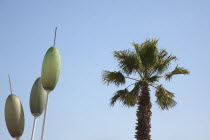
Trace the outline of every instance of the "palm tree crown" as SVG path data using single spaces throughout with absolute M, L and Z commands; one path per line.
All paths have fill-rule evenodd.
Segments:
M 121 101 L 125 105 L 129 107 L 135 106 L 137 104 L 138 98 L 141 93 L 140 88 L 143 82 L 147 82 L 148 84 L 156 89 L 156 95 L 157 99 L 156 102 L 160 107 L 162 109 L 168 109 L 175 106 L 177 102 L 172 98 L 174 98 L 174 94 L 165 89 L 162 85 L 156 85 L 160 78 L 164 78 L 169 81 L 174 75 L 183 74 L 189 74 L 189 71 L 177 65 L 173 71 L 169 72 L 168 73 L 168 69 L 172 61 L 177 60 L 176 56 L 170 55 L 168 53 L 165 49 L 158 50 L 157 44 L 158 40 L 153 39 L 151 40 L 147 40 L 141 44 L 132 43 L 135 50 L 114 51 L 114 57 L 118 60 L 118 65 L 121 70 L 112 72 L 105 70 L 102 75 L 102 80 L 107 84 L 114 84 L 117 86 L 126 84 L 126 79 L 130 79 L 135 82 L 122 90 L 118 90 L 111 99 L 111 105 L 114 105 L 117 100 Z M 138 74 L 139 79 L 129 77 L 133 74 Z M 132 90 L 128 91 L 128 87 L 133 85 L 134 86 Z
M 130 79 L 134 82 L 123 89 L 116 91 L 111 99 L 110 103 L 112 106 L 118 101 L 122 102 L 125 106 L 132 107 L 136 105 L 143 106 L 145 105 L 141 105 L 141 100 L 145 100 L 143 97 L 145 93 L 150 91 L 149 88 L 150 86 L 155 88 L 156 92 L 155 96 L 157 97 L 156 102 L 162 110 L 169 109 L 175 106 L 176 102 L 174 99 L 174 94 L 164 88 L 162 84 L 158 85 L 158 81 L 162 78 L 166 80 L 170 80 L 173 76 L 181 74 L 189 74 L 189 71 L 186 69 L 177 65 L 173 70 L 169 72 L 169 67 L 173 61 L 177 60 L 176 56 L 170 54 L 164 49 L 158 49 L 157 42 L 158 44 L 158 40 L 155 39 L 147 40 L 142 44 L 132 43 L 134 49 L 129 49 L 121 51 L 114 51 L 114 57 L 118 62 L 118 66 L 120 70 L 112 72 L 105 70 L 102 75 L 102 79 L 107 85 L 111 84 L 115 84 L 116 86 L 125 85 L 126 80 Z M 148 104 L 142 109 L 148 108 L 146 106 L 149 106 L 148 112 L 152 106 Z M 151 138 L 146 138 L 144 139 L 148 140 Z M 137 113 L 137 117 L 139 117 L 138 112 Z M 146 86 L 146 91 L 142 91 L 145 89 Z M 149 94 L 148 99 L 150 100 Z M 148 122 L 146 123 L 150 123 L 149 119 Z M 129 90 L 132 86 L 133 88 Z M 148 133 L 151 131 L 149 129 Z M 140 140 L 144 140 L 143 138 Z

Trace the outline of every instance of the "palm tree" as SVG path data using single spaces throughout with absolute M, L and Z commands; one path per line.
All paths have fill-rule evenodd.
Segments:
M 173 76 L 181 74 L 189 74 L 188 70 L 182 67 L 176 66 L 175 69 L 168 73 L 168 71 L 173 61 L 177 60 L 176 56 L 170 55 L 168 53 L 165 49 L 158 49 L 157 42 L 158 44 L 158 40 L 154 39 L 147 39 L 143 44 L 132 43 L 134 50 L 129 49 L 121 51 L 114 51 L 114 56 L 117 60 L 120 71 L 116 71 L 112 72 L 108 71 L 103 71 L 102 78 L 103 82 L 107 84 L 114 84 L 118 86 L 126 84 L 126 80 L 130 80 L 134 82 L 125 88 L 121 90 L 116 91 L 111 99 L 110 104 L 112 106 L 118 101 L 122 102 L 125 106 L 132 107 L 137 106 L 137 119 L 136 134 L 135 136 L 137 140 L 151 140 L 150 130 L 151 128 L 151 116 L 152 114 L 151 109 L 152 105 L 150 99 L 150 87 L 155 88 L 156 92 L 155 94 L 156 98 L 156 102 L 162 110 L 167 110 L 175 106 L 177 102 L 174 100 L 175 94 L 165 89 L 162 84 L 157 83 L 162 77 L 166 80 L 170 80 Z M 133 86 L 132 90 L 130 88 Z

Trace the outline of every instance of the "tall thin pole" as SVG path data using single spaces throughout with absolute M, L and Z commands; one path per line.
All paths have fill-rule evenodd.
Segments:
M 46 90 L 47 94 L 46 105 L 45 107 L 44 118 L 42 127 L 42 131 L 41 140 L 45 139 L 44 138 L 44 134 L 46 121 L 47 112 L 48 104 L 48 98 L 50 91 Z
M 32 132 L 31 139 L 32 140 L 34 139 L 34 135 L 36 126 L 36 121 L 37 117 L 35 116 L 34 115 L 34 120 Z
M 10 75 L 8 73 L 9 82 L 11 94 L 12 94 L 12 88 L 11 84 Z

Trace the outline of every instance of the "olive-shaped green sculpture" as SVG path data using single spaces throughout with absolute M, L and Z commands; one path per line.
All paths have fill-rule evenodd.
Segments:
M 53 46 L 49 48 L 45 55 L 42 65 L 42 69 L 41 76 L 42 80 L 43 88 L 48 91 L 52 91 L 55 87 L 58 81 L 59 75 L 60 75 L 61 61 L 60 54 L 58 50 L 55 46 Z
M 24 129 L 24 113 L 21 102 L 15 94 L 10 94 L 7 99 L 6 101 L 5 108 L 5 117 L 7 128 L 9 132 L 12 137 L 18 139 L 22 136 Z
M 53 46 L 49 48 L 45 55 L 42 65 L 42 69 L 41 76 L 43 88 L 46 90 L 47 94 L 46 104 L 44 114 L 44 116 L 42 128 L 41 140 L 44 140 L 44 135 L 46 120 L 48 104 L 48 97 L 50 92 L 55 88 L 58 81 L 59 75 L 60 75 L 61 61 L 60 54 L 58 50 L 55 46 L 56 37 L 57 27 L 56 27 L 55 31 L 54 42 Z
M 30 108 L 32 115 L 36 117 L 40 116 L 43 112 L 45 108 L 46 102 L 47 94 L 42 85 L 42 81 L 40 76 L 39 78 L 37 78 L 33 85 L 30 96 Z

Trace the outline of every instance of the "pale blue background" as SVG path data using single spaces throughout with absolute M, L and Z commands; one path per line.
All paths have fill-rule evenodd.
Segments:
M 59 49 L 62 57 L 62 68 L 60 78 L 56 89 L 50 94 L 48 116 L 45 136 L 45 140 L 134 140 L 136 117 L 136 108 L 128 109 L 119 104 L 112 108 L 109 107 L 109 100 L 113 93 L 117 88 L 113 86 L 108 87 L 101 82 L 101 73 L 103 69 L 112 70 L 117 70 L 116 63 L 111 53 L 115 50 L 120 50 L 131 48 L 130 43 L 134 41 L 141 43 L 147 38 L 160 38 L 159 44 L 160 48 L 164 48 L 178 57 L 180 66 L 184 66 L 192 71 L 190 76 L 178 76 L 169 83 L 163 82 L 167 89 L 176 93 L 176 98 L 178 105 L 173 109 L 169 111 L 162 111 L 156 106 L 153 89 L 151 93 L 153 105 L 152 128 L 151 136 L 153 140 L 210 140 L 210 80 L 209 72 L 210 66 L 210 0 L 204 0 L 89 0 L 60 0 L 24 1 L 0 0 L 0 7 L 0 98 L 0 140 L 12 140 L 7 130 L 4 118 L 4 107 L 6 99 L 10 92 L 7 75 L 9 73 L 11 74 L 12 84 L 14 93 L 21 99 L 24 108 L 26 124 L 22 140 L 30 140 L 33 118 L 30 113 L 29 104 L 29 97 L 31 88 L 34 81 L 40 75 L 42 62 L 45 53 L 52 44 L 55 25 L 58 26 L 57 40 L 56 45 Z M 38 122 L 35 140 L 40 139 L 42 121 L 42 117 L 39 117 Z

